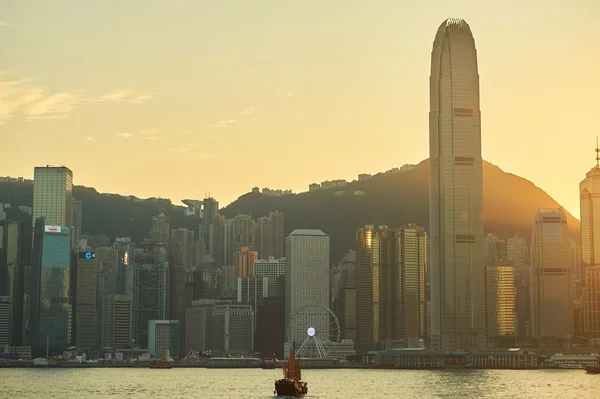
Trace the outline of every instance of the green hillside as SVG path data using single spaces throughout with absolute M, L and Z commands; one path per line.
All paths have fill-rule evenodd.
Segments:
M 321 229 L 331 237 L 332 260 L 338 261 L 347 250 L 353 248 L 356 229 L 366 224 L 378 225 L 385 224 L 391 227 L 398 227 L 408 223 L 415 223 L 428 228 L 429 162 L 425 160 L 411 170 L 398 173 L 384 173 L 376 175 L 371 180 L 351 182 L 344 187 L 279 197 L 272 197 L 257 193 L 244 194 L 220 212 L 229 218 L 241 213 L 249 213 L 255 218 L 267 215 L 270 211 L 279 210 L 285 213 L 285 235 L 298 228 L 310 228 Z M 144 200 L 112 194 L 101 194 L 91 187 L 75 186 L 74 197 L 83 201 L 83 233 L 104 234 L 112 238 L 120 236 L 131 236 L 135 242 L 145 238 L 151 226 L 152 218 L 162 211 L 171 219 L 172 228 L 184 227 L 192 229 L 197 225 L 193 218 L 184 216 L 182 207 L 174 206 L 169 200 L 154 198 Z M 550 208 L 560 206 L 549 195 L 529 181 L 504 171 L 485 161 L 483 165 L 484 187 L 484 220 L 486 233 L 490 232 L 506 238 L 518 232 L 527 239 L 530 238 L 533 219 L 538 208 Z M 24 219 L 14 208 L 19 205 L 32 206 L 32 183 L 10 183 L 0 182 L 0 203 L 10 203 L 13 207 L 9 214 Z M 568 223 L 575 236 L 579 231 L 579 221 L 569 214 Z M 343 191 L 350 195 L 336 196 L 337 191 Z M 364 195 L 351 195 L 360 190 Z

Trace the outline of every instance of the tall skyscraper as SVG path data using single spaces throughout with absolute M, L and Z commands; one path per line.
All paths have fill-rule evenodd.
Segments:
M 269 296 L 280 296 L 278 280 L 279 276 L 285 275 L 285 270 L 286 258 L 281 258 L 277 259 L 270 257 L 267 259 L 262 259 L 254 261 L 253 272 L 253 276 L 268 277 L 269 292 Z
M 572 308 L 572 282 L 573 260 L 567 224 L 567 217 L 563 208 L 557 209 L 540 209 L 536 215 L 534 226 L 532 230 L 531 257 L 531 290 L 532 336 L 536 338 L 564 339 L 574 334 L 574 324 Z
M 213 218 L 218 215 L 219 207 L 218 201 L 211 197 L 204 199 L 203 204 L 203 224 L 201 229 L 200 229 L 203 233 L 199 235 L 204 238 L 204 242 L 206 247 L 206 253 L 211 254 L 214 258 L 215 244 L 215 234 L 211 227 L 213 222 Z
M 514 268 L 515 287 L 516 291 L 515 308 L 517 320 L 517 334 L 519 338 L 523 339 L 530 336 L 530 327 L 531 323 L 530 314 L 531 299 L 530 297 L 529 248 L 526 244 L 525 238 L 521 237 L 516 232 L 515 235 L 507 240 L 507 260 L 512 261 Z
M 82 221 L 83 205 L 83 201 L 73 198 L 72 201 L 72 247 L 74 247 L 77 242 L 81 239 L 82 233 Z
M 430 205 L 431 335 L 432 347 L 447 350 L 485 348 L 484 256 L 482 212 L 483 208 L 480 101 L 479 96 L 479 78 L 475 42 L 469 25 L 463 19 L 448 19 L 439 26 L 433 45 L 431 60 L 430 95 Z
M 99 319 L 99 311 L 97 290 L 98 288 L 98 273 L 97 260 L 94 258 L 86 258 L 86 252 L 79 251 L 75 260 L 75 301 L 74 305 L 75 335 L 75 344 L 80 351 L 84 352 L 97 348 L 100 342 L 98 325 Z
M 34 239 L 31 272 L 31 289 L 29 341 L 31 345 L 34 356 L 46 356 L 46 349 L 51 354 L 60 353 L 72 344 L 71 336 L 73 313 L 72 305 L 73 301 L 70 291 L 71 275 L 70 228 L 53 223 L 42 217 L 35 220 Z
M 34 227 L 38 217 L 46 217 L 47 222 L 57 225 L 64 226 L 70 228 L 72 225 L 72 208 L 73 172 L 68 168 L 63 166 L 57 167 L 48 166 L 44 167 L 35 167 L 34 172 L 33 225 Z
M 150 241 L 156 243 L 164 245 L 168 247 L 171 232 L 169 219 L 162 211 L 154 220 L 149 236 Z
M 329 263 L 330 237 L 320 230 L 296 229 L 286 239 L 286 271 L 285 276 L 286 286 L 285 290 L 286 300 L 285 325 L 288 326 L 289 321 L 298 310 L 306 306 L 330 306 L 329 295 Z M 292 340 L 301 343 L 306 337 L 306 326 L 297 325 L 291 333 Z M 311 315 L 319 321 L 319 325 L 329 326 L 329 316 L 327 312 Z M 330 331 L 319 331 L 323 336 L 328 337 Z
M 10 322 L 11 330 L 9 336 L 10 343 L 17 345 L 21 345 L 22 341 L 23 329 L 24 285 L 25 265 L 29 258 L 29 245 L 31 241 L 24 238 L 24 232 L 23 225 L 18 222 L 0 221 L 0 295 L 9 298 L 4 304 L 10 308 Z
M 194 231 L 181 229 L 171 231 L 170 245 L 169 250 L 169 268 L 170 272 L 169 281 L 170 288 L 169 292 L 170 296 L 170 303 L 169 319 L 178 321 L 180 327 L 178 331 L 180 335 L 180 349 L 184 351 L 185 327 L 185 310 L 187 306 L 186 285 L 186 271 L 191 271 L 195 264 Z
M 103 297 L 102 303 L 101 332 L 101 347 L 126 348 L 130 347 L 131 333 L 131 300 L 128 296 L 118 295 L 111 295 Z
M 581 253 L 582 273 L 584 277 L 583 300 L 583 331 L 586 335 L 596 337 L 600 336 L 600 149 L 596 148 L 596 157 L 597 165 L 588 172 L 585 179 L 580 184 L 580 210 L 581 232 Z

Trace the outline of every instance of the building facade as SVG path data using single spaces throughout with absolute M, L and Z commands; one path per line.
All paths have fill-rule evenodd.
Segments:
M 482 213 L 483 209 L 481 136 L 481 118 L 479 92 L 479 78 L 475 42 L 469 25 L 463 19 L 448 19 L 441 24 L 434 40 L 431 61 L 429 126 L 430 130 L 430 234 L 431 256 L 430 263 L 431 285 L 431 343 L 433 348 L 447 350 L 485 348 L 484 254 Z
M 86 257 L 87 252 L 79 251 L 75 259 L 75 300 L 74 304 L 75 324 L 75 344 L 79 351 L 86 352 L 92 349 L 97 349 L 100 344 L 98 322 L 99 321 L 97 288 L 98 286 L 97 276 L 98 278 L 97 263 L 95 257 Z
M 241 247 L 240 250 L 235 253 L 234 263 L 235 269 L 235 275 L 236 279 L 242 277 L 247 277 L 253 275 L 253 270 L 254 264 L 258 259 L 258 252 L 252 250 L 248 247 Z
M 120 349 L 129 348 L 131 344 L 131 298 L 123 295 L 110 295 L 103 297 L 101 319 L 101 348 L 110 347 Z
M 179 344 L 179 322 L 176 320 L 150 320 L 148 323 L 148 350 L 152 357 L 161 358 L 167 350 L 168 350 L 172 356 L 176 356 L 180 351 Z
M 485 275 L 486 313 L 486 329 L 487 337 L 489 341 L 503 337 L 512 336 L 516 336 L 516 319 L 515 306 L 516 294 L 514 274 L 514 265 L 512 261 L 500 260 L 488 260 L 486 263 Z
M 47 221 L 55 225 L 65 226 L 69 228 L 72 226 L 72 205 L 73 175 L 71 170 L 65 166 L 57 167 L 47 166 L 34 168 L 33 212 L 33 223 L 35 228 L 36 219 L 40 217 L 46 217 Z
M 254 314 L 251 305 L 239 304 L 220 304 L 215 306 L 213 313 L 212 350 L 222 354 L 249 354 L 253 352 L 254 348 L 254 333 L 255 329 L 254 322 Z
M 563 208 L 555 209 L 540 209 L 536 215 L 534 226 L 532 230 L 531 255 L 531 305 L 532 337 L 541 339 L 550 338 L 561 340 L 574 334 L 574 324 L 572 306 L 572 258 L 566 214 Z
M 270 258 L 255 260 L 253 268 L 253 275 L 259 277 L 264 277 L 268 278 L 269 288 L 269 296 L 280 296 L 278 281 L 279 276 L 285 275 L 285 269 L 286 261 L 285 257 L 277 259 L 273 257 L 268 257 Z
M 303 342 L 306 337 L 306 326 L 296 325 L 292 327 L 293 331 L 287 331 L 290 319 L 294 317 L 295 313 L 306 306 L 323 306 L 328 308 L 330 304 L 329 293 L 329 274 L 330 237 L 320 230 L 296 229 L 286 239 L 286 271 L 285 275 L 286 281 L 285 293 L 286 297 L 286 334 L 291 337 L 292 341 Z M 312 315 L 319 324 L 325 326 L 329 325 L 329 316 L 327 312 Z M 323 336 L 329 336 L 329 331 L 322 331 Z
M 73 299 L 70 292 L 71 276 L 71 253 L 70 248 L 71 240 L 69 228 L 52 223 L 44 217 L 36 219 L 34 237 L 31 272 L 31 294 L 29 319 L 29 340 L 33 353 L 37 356 L 46 356 L 46 351 L 50 354 L 56 354 L 71 346 L 72 338 Z

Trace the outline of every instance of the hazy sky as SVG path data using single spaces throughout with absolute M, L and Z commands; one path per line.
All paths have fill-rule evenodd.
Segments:
M 354 179 L 358 173 L 375 173 L 408 163 L 416 163 L 428 157 L 428 131 L 430 52 L 437 27 L 448 17 L 464 18 L 472 26 L 478 51 L 481 91 L 483 157 L 505 170 L 532 180 L 578 217 L 578 183 L 594 164 L 595 137 L 600 134 L 600 73 L 600 0 L 470 0 L 409 2 L 394 0 L 170 0 L 18 0 L 0 0 L 0 175 L 32 177 L 34 165 L 64 164 L 73 170 L 75 183 L 94 187 L 102 192 L 167 197 L 177 201 L 183 198 L 203 198 L 209 190 L 224 206 L 254 186 L 305 191 L 310 183 L 339 178 Z

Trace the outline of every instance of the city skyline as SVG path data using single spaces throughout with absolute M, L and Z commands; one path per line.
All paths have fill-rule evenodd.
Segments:
M 162 2 L 143 7 L 119 4 L 119 13 L 94 20 L 93 15 L 107 15 L 113 4 L 96 4 L 85 9 L 73 4 L 65 14 L 58 3 L 32 2 L 32 7 L 6 6 L 0 25 L 0 41 L 9 55 L 1 60 L 0 133 L 6 133 L 5 146 L 15 149 L 0 163 L 5 174 L 32 178 L 33 165 L 63 163 L 77 172 L 75 184 L 94 186 L 100 191 L 143 197 L 202 198 L 208 190 L 225 205 L 253 186 L 299 190 L 314 182 L 383 171 L 402 164 L 420 162 L 427 155 L 427 77 L 425 69 L 429 61 L 430 32 L 449 14 L 466 18 L 478 37 L 482 78 L 483 158 L 536 183 L 573 214 L 578 216 L 579 200 L 574 190 L 583 170 L 588 170 L 593 136 L 594 94 L 600 87 L 600 79 L 592 72 L 598 55 L 590 51 L 600 33 L 591 16 L 599 14 L 599 3 L 581 0 L 576 7 L 550 2 L 543 8 L 524 4 L 479 5 L 472 1 L 438 2 L 432 7 L 408 7 L 390 2 L 371 4 L 345 1 L 343 9 L 333 4 L 321 5 L 315 14 L 314 1 L 292 6 L 266 1 L 259 6 L 198 5 L 184 2 L 177 10 Z M 191 187 L 169 177 L 175 160 L 182 167 L 209 171 L 211 162 L 226 166 L 218 173 L 203 174 L 201 184 Z M 325 163 L 332 155 L 346 153 L 361 135 L 379 131 L 389 145 L 381 146 L 379 139 L 362 143 L 369 165 L 361 158 L 346 157 Z M 269 151 L 270 159 L 257 156 L 250 165 L 234 154 L 242 138 L 248 140 L 244 150 Z M 241 167 L 254 178 L 242 191 L 235 176 Z M 548 159 L 561 159 L 569 167 L 547 173 L 552 164 Z M 294 154 L 275 151 L 281 145 L 294 145 Z M 553 20 L 560 20 L 563 30 L 557 40 L 555 31 Z M 148 172 L 161 181 L 160 188 L 147 181 Z M 46 32 L 42 38 L 29 28 L 33 24 Z M 308 156 L 303 169 L 299 173 L 294 166 Z M 316 151 L 310 143 L 318 138 L 321 144 Z M 562 53 L 549 64 L 548 54 Z M 556 138 L 568 137 L 569 141 L 556 145 Z M 398 25 L 399 15 L 411 20 Z M 576 71 L 575 75 L 558 73 L 565 70 Z

